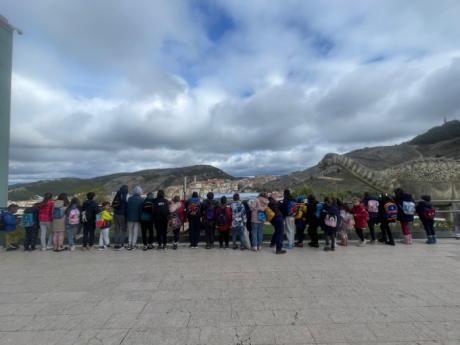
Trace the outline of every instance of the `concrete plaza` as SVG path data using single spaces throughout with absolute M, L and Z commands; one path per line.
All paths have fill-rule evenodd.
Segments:
M 268 247 L 258 253 L 235 250 L 210 250 L 181 247 L 177 250 L 120 252 L 111 251 L 39 252 L 0 252 L 0 344 L 65 344 L 140 344 L 213 344 L 422 344 L 460 344 L 460 240 L 441 240 L 440 244 L 431 247 L 419 242 L 411 247 L 378 245 L 359 248 L 353 245 L 329 253 L 308 248 L 291 250 L 285 255 L 274 255 Z

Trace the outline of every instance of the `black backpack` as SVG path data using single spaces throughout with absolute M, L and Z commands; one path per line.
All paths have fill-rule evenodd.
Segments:
M 227 207 L 222 207 L 224 208 L 220 208 L 217 221 L 217 225 L 219 226 L 223 226 L 229 224 L 229 220 L 227 216 Z

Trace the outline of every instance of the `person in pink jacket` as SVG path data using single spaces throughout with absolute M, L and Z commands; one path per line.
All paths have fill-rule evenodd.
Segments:
M 54 202 L 52 199 L 52 193 L 45 193 L 43 201 L 39 205 L 39 212 L 38 216 L 40 225 L 40 234 L 41 248 L 43 252 L 47 249 L 52 249 L 52 228 L 53 214 Z M 49 243 L 47 247 L 47 242 Z M 48 242 L 47 240 L 48 235 Z
M 367 211 L 359 198 L 355 197 L 353 200 L 353 206 L 350 212 L 354 215 L 355 225 L 355 229 L 360 241 L 358 245 L 359 247 L 367 243 L 364 237 L 364 230 L 366 230 L 369 217 L 368 211 Z
M 263 238 L 263 230 L 266 219 L 265 210 L 268 206 L 269 201 L 268 201 L 266 193 L 262 193 L 255 199 L 249 200 L 248 204 L 251 210 L 252 236 L 252 250 L 256 251 L 261 249 Z

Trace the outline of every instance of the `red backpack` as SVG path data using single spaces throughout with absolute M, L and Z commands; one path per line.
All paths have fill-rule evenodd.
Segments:
M 428 220 L 434 220 L 436 212 L 434 208 L 427 208 L 423 210 L 423 217 Z

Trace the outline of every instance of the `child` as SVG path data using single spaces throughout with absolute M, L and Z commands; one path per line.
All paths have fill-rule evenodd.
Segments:
M 303 248 L 304 244 L 303 245 L 304 239 L 304 234 L 307 224 L 307 205 L 304 201 L 304 198 L 300 197 L 297 200 L 297 210 L 295 216 L 295 224 L 297 237 L 297 241 L 295 244 L 296 247 Z
M 346 204 L 338 201 L 338 205 L 340 212 L 340 221 L 341 219 L 340 225 L 338 229 L 338 234 L 340 238 L 340 242 L 339 245 L 343 246 L 347 246 L 348 244 L 348 232 L 354 228 L 355 224 L 354 218 L 350 211 L 350 210 Z
M 82 208 L 83 235 L 82 248 L 84 250 L 92 249 L 94 242 L 96 216 L 98 209 L 98 205 L 94 199 L 96 194 L 93 192 L 89 192 L 87 195 L 87 200 L 83 203 Z
M 180 232 L 180 228 L 181 228 L 185 221 L 185 207 L 184 203 L 180 201 L 180 196 L 174 196 L 171 203 L 169 204 L 168 227 L 173 233 L 173 250 L 176 250 L 178 248 L 178 244 Z
M 38 216 L 39 208 L 39 204 L 35 203 L 32 207 L 27 208 L 24 212 L 22 219 L 22 223 L 25 230 L 24 251 L 31 251 L 35 250 L 36 239 L 39 226 Z
M 17 250 L 19 247 L 16 242 L 17 242 L 18 233 L 17 228 L 17 220 L 15 215 L 17 212 L 19 207 L 15 203 L 8 206 L 7 211 L 3 211 L 0 215 L 2 223 L 0 230 L 5 231 L 5 241 L 4 246 L 7 251 Z
M 413 222 L 414 218 L 415 211 L 415 203 L 411 195 L 405 192 L 402 188 L 398 188 L 394 190 L 395 196 L 395 202 L 398 208 L 398 214 L 397 219 L 400 223 L 401 227 L 404 237 L 403 243 L 407 245 L 412 245 L 412 235 L 410 230 L 409 223 Z
M 426 232 L 427 238 L 426 244 L 436 244 L 437 241 L 436 238 L 434 227 L 435 210 L 431 202 L 431 197 L 428 195 L 423 195 L 421 201 L 417 203 L 416 210 L 417 212 Z
M 52 240 L 51 231 L 51 226 L 53 218 L 52 214 L 54 205 L 54 201 L 52 199 L 52 193 L 45 193 L 43 201 L 40 204 L 39 212 L 40 234 L 41 250 L 45 251 L 52 248 L 51 245 Z M 48 242 L 47 239 L 47 234 L 48 236 Z
M 63 245 L 64 241 L 65 223 L 65 209 L 63 200 L 56 200 L 54 204 L 53 213 L 52 229 L 53 235 L 53 251 L 59 252 L 65 249 Z
M 236 241 L 238 235 L 239 237 L 241 246 L 241 250 L 245 250 L 244 237 L 244 228 L 247 222 L 245 206 L 241 203 L 239 194 L 235 193 L 233 196 L 233 202 L 231 203 L 232 221 L 232 236 L 233 248 L 234 250 L 238 248 Z
M 80 228 L 80 220 L 81 216 L 80 207 L 80 203 L 78 198 L 72 198 L 69 206 L 66 210 L 66 230 L 67 240 L 69 247 L 70 251 L 75 251 L 75 238 Z
M 355 197 L 353 200 L 353 206 L 350 212 L 353 214 L 355 223 L 355 229 L 360 241 L 358 242 L 358 246 L 362 246 L 366 244 L 366 241 L 364 237 L 364 232 L 367 228 L 367 224 L 369 219 L 369 215 L 367 211 L 361 202 L 360 198 Z
M 217 216 L 217 229 L 219 233 L 219 240 L 220 248 L 224 248 L 224 241 L 225 243 L 225 249 L 229 248 L 229 230 L 231 226 L 232 222 L 232 213 L 231 209 L 227 204 L 227 198 L 224 196 L 222 196 L 220 204 L 217 208 L 216 212 Z
M 111 225 L 113 218 L 112 214 L 110 211 L 110 202 L 106 201 L 102 203 L 103 210 L 100 214 L 100 219 L 101 225 L 98 224 L 101 229 L 101 230 L 99 238 L 99 250 L 104 250 L 108 247 L 110 246 L 110 242 L 109 233 Z
M 340 214 L 335 198 L 326 197 L 321 211 L 322 214 L 323 226 L 326 237 L 326 244 L 324 248 L 325 251 L 335 251 L 335 238 L 337 229 L 339 225 L 339 216 Z

